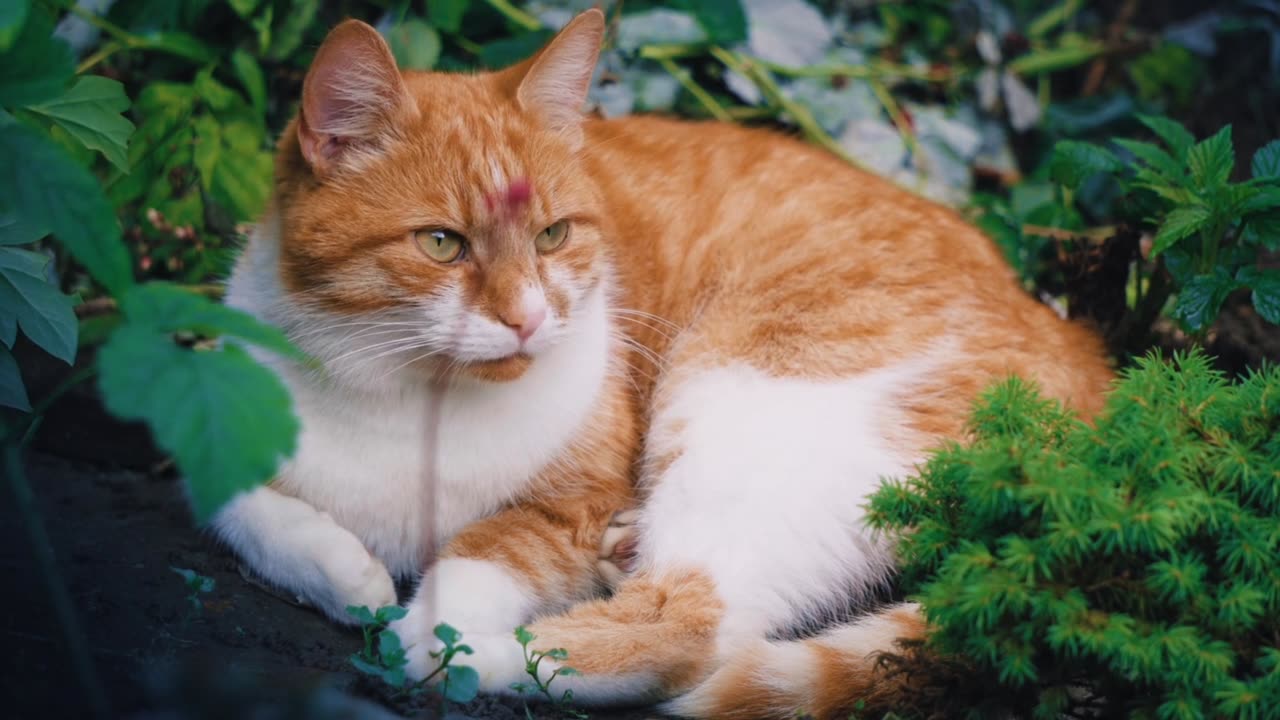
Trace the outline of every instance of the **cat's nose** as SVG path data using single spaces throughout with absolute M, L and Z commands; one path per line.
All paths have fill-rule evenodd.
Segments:
M 547 312 L 546 302 L 541 293 L 537 292 L 526 292 L 517 307 L 500 315 L 502 322 L 514 330 L 521 342 L 527 341 L 538 329 L 545 320 Z

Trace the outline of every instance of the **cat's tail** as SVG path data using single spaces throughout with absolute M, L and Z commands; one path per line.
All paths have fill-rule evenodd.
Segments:
M 908 690 L 909 675 L 879 661 L 882 654 L 900 652 L 899 640 L 922 640 L 927 626 L 917 604 L 898 604 L 811 638 L 792 641 L 764 641 L 744 647 L 694 689 L 663 705 L 663 711 L 682 717 L 735 720 L 766 720 L 805 717 L 821 720 L 848 717 L 859 710 L 895 704 Z

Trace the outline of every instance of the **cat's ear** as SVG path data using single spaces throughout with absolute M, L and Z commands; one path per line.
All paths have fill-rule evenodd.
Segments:
M 593 8 L 578 15 L 557 34 L 532 60 L 520 81 L 516 94 L 518 103 L 552 130 L 564 134 L 574 146 L 581 144 L 581 131 L 582 111 L 598 56 L 605 29 L 605 15 L 598 9 Z
M 377 147 L 397 123 L 416 110 L 387 44 L 374 28 L 358 20 L 346 20 L 333 29 L 319 48 L 304 81 L 298 126 L 298 136 L 303 156 L 317 174 L 323 174 L 352 152 L 366 152 Z

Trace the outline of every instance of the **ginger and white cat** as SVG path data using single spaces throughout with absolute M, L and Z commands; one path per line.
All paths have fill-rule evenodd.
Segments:
M 890 578 L 893 563 L 886 543 L 862 527 L 862 504 L 882 476 L 906 474 L 932 445 L 960 437 L 974 395 L 1011 372 L 1023 375 L 1086 417 L 1097 410 L 1111 377 L 1098 341 L 1028 297 L 991 243 L 954 213 L 790 138 L 762 130 L 652 118 L 588 119 L 580 114 L 604 30 L 601 12 L 579 15 L 534 58 L 501 72 L 466 74 L 400 72 L 379 34 L 356 20 L 339 25 L 320 48 L 304 84 L 301 111 L 280 142 L 274 200 L 230 280 L 228 302 L 282 327 L 322 368 L 269 357 L 291 388 L 303 427 L 299 448 L 270 486 L 239 497 L 217 517 L 216 530 L 254 570 L 343 622 L 345 606 L 395 603 L 394 577 L 424 576 L 397 626 L 417 677 L 431 669 L 432 627 L 441 619 L 462 630 L 485 691 L 504 691 L 525 673 L 512 628 L 528 623 L 538 649 L 563 647 L 582 676 L 556 680 L 586 702 L 627 703 L 670 700 L 669 711 L 700 717 L 828 716 L 896 690 L 866 655 L 923 631 L 917 609 L 901 604 L 804 640 L 776 640 L 798 626 L 826 620 Z M 612 517 L 637 497 L 634 525 L 609 531 L 607 545 L 629 533 L 635 567 L 603 600 L 598 550 Z

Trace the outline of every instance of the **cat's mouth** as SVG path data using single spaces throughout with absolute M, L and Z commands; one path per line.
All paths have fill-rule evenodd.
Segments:
M 516 380 L 524 374 L 533 362 L 533 357 L 528 353 L 521 351 L 499 358 L 469 361 L 460 366 L 462 371 L 479 379 L 492 382 L 508 382 Z

